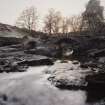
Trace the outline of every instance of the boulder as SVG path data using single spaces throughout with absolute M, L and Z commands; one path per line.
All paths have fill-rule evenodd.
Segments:
M 30 66 L 35 66 L 48 65 L 52 65 L 53 64 L 53 60 L 47 57 L 43 56 L 36 55 L 26 54 L 23 53 L 23 56 L 22 54 L 18 55 L 13 55 L 12 53 L 12 56 L 6 57 L 0 59 L 0 72 L 19 72 L 26 71 L 29 65 Z
M 29 55 L 31 56 L 27 55 L 29 56 L 26 55 L 23 60 L 17 62 L 19 66 L 20 65 L 34 66 L 47 65 L 52 65 L 53 64 L 53 60 L 47 57 L 38 55 Z
M 59 50 L 53 48 L 41 47 L 39 48 L 26 50 L 24 52 L 27 54 L 32 54 L 45 56 L 50 57 L 58 57 L 59 55 Z
M 96 57 L 101 57 L 105 56 L 105 48 L 103 49 L 98 49 L 94 51 L 90 51 L 88 54 L 89 56 Z
M 74 89 L 87 87 L 87 81 L 85 79 L 87 74 L 88 76 L 91 72 L 89 69 L 85 70 L 85 71 L 79 67 L 79 64 L 75 65 L 71 62 L 70 61 L 67 63 L 60 63 L 58 62 L 54 64 L 56 65 L 54 65 L 50 68 L 49 69 L 50 72 L 47 72 L 51 74 L 49 78 L 47 79 L 53 84 L 57 87 L 64 89 L 72 89 L 70 88 Z
M 22 40 L 21 38 L 9 37 L 0 37 L 0 47 L 5 46 L 14 45 L 19 44 L 23 41 Z
M 105 89 L 105 71 L 103 70 L 100 71 L 97 67 L 95 68 L 91 67 L 93 68 L 88 67 L 90 68 L 85 67 L 87 68 L 81 68 L 79 63 L 73 64 L 75 63 L 70 61 L 68 62 L 63 62 L 63 63 L 59 61 L 59 62 L 57 61 L 56 63 L 47 70 L 46 69 L 46 73 L 50 74 L 49 78 L 48 79 L 52 84 L 61 89 L 85 89 L 96 88 L 94 89 L 104 87 Z
M 53 64 L 53 60 L 48 57 L 44 56 L 38 55 L 27 53 L 26 54 L 23 48 L 22 50 L 22 46 L 19 44 L 17 45 L 13 45 L 2 47 L 0 47 L 0 72 L 5 72 L 3 71 L 8 72 L 20 71 L 18 72 L 22 71 L 25 71 L 27 68 L 27 66 L 32 66 L 47 65 L 51 65 Z
M 36 41 L 32 40 L 27 40 L 29 41 L 25 41 L 23 44 L 24 51 L 25 50 L 33 49 L 34 48 L 35 50 L 36 46 Z
M 28 66 L 19 66 L 17 63 L 9 61 L 8 59 L 0 59 L 0 70 L 1 74 L 3 72 L 21 72 L 26 71 L 27 67 Z

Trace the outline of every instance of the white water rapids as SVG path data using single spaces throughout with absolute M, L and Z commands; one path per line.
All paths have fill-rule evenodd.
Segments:
M 26 72 L 8 73 L 1 73 L 0 76 L 0 105 L 105 105 L 103 98 L 101 101 L 97 100 L 97 96 L 105 97 L 103 90 L 101 94 L 99 96 L 97 92 L 93 92 L 87 93 L 87 91 L 79 90 L 61 90 L 53 86 L 47 79 L 48 78 L 50 74 L 46 74 L 45 71 L 49 70 L 52 68 L 49 66 L 42 66 L 38 67 L 29 67 L 29 68 Z M 95 99 L 95 101 L 91 103 L 92 102 L 87 102 L 87 100 L 92 100 Z M 59 66 L 58 64 L 55 65 Z M 102 95 L 104 96 L 101 96 Z
M 85 105 L 86 97 L 86 95 L 84 91 L 79 90 L 77 91 L 61 90 L 57 88 L 52 85 L 51 85 L 49 81 L 47 81 L 48 74 L 44 74 L 46 73 L 42 72 L 48 68 L 47 66 L 43 66 L 41 67 L 30 67 L 28 71 L 27 72 L 19 73 L 11 73 L 7 74 L 7 73 L 0 74 L 0 92 L 2 95 L 6 95 L 7 99 L 0 98 L 0 105 Z

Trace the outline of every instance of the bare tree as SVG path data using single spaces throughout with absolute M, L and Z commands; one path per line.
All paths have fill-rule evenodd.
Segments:
M 53 33 L 56 34 L 60 32 L 61 24 L 62 20 L 62 16 L 60 12 L 58 11 L 56 11 L 55 14 L 53 24 Z
M 70 26 L 70 30 L 73 32 L 79 32 L 81 27 L 82 21 L 82 17 L 80 16 L 75 16 L 77 15 L 70 17 L 68 21 L 68 23 Z
M 20 27 L 21 28 L 25 28 L 31 31 L 32 30 L 36 30 L 36 26 L 38 21 L 38 16 L 36 8 L 32 7 L 29 8 L 24 10 L 18 18 L 16 22 L 16 26 Z
M 62 20 L 61 31 L 64 35 L 65 34 L 71 31 L 70 30 L 69 18 L 65 17 L 62 17 Z
M 61 18 L 61 13 L 58 11 L 53 10 L 55 9 L 49 9 L 48 13 L 45 18 L 44 21 L 44 26 L 43 30 L 48 33 L 50 34 L 54 34 L 59 32 L 60 28 Z
M 49 9 L 48 13 L 45 17 L 44 22 L 44 26 L 43 30 L 47 33 L 52 34 L 53 30 L 53 26 L 54 16 L 55 10 L 53 9 Z

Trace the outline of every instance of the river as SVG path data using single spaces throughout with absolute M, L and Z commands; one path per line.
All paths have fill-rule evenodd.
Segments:
M 0 74 L 0 105 L 105 105 L 104 101 L 105 93 L 102 91 L 103 92 L 93 91 L 94 90 L 90 91 L 76 90 L 61 90 L 57 88 L 52 85 L 51 84 L 47 79 L 49 75 L 50 74 L 45 74 L 45 72 L 44 71 L 50 67 L 46 66 L 42 66 L 40 67 L 29 67 L 29 68 L 26 72 L 18 73 L 4 73 Z

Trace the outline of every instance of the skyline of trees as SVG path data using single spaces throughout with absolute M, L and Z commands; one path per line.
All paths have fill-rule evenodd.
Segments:
M 49 9 L 48 12 L 42 20 L 43 22 L 43 26 L 40 26 L 40 30 L 49 34 L 66 33 L 73 32 L 77 32 L 84 31 L 84 30 L 92 32 L 96 32 L 97 29 L 97 32 L 101 30 L 104 25 L 105 27 L 104 22 L 104 17 L 103 13 L 104 11 L 104 7 L 100 5 L 100 1 L 98 0 L 89 0 L 89 2 L 87 3 L 85 11 L 84 11 L 79 15 L 68 16 L 68 17 L 63 16 L 61 12 L 56 10 L 52 8 Z M 28 8 L 22 12 L 20 16 L 17 18 L 16 25 L 17 26 L 21 28 L 25 28 L 29 30 L 33 30 L 37 31 L 38 28 L 37 27 L 39 17 L 38 14 L 37 9 L 35 7 L 32 7 Z
M 17 27 L 24 28 L 28 29 L 29 31 L 33 30 L 37 30 L 36 29 L 38 22 L 38 16 L 37 9 L 35 7 L 32 7 L 28 8 L 22 11 L 22 12 L 18 18 L 17 17 L 16 25 Z

